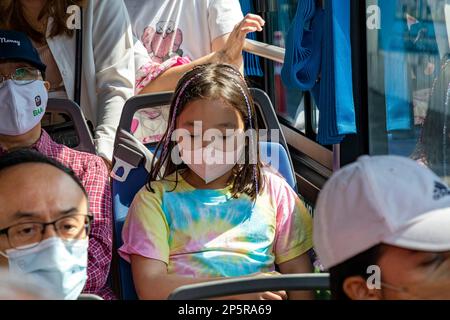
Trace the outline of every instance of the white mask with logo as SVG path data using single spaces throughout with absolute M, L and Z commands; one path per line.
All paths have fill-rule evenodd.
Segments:
M 20 85 L 11 80 L 7 80 L 0 89 L 0 135 L 15 136 L 22 135 L 30 131 L 40 123 L 45 113 L 48 100 L 48 94 L 43 81 L 38 80 L 24 85 Z

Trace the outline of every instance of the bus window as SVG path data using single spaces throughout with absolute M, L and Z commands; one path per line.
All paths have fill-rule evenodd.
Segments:
M 367 27 L 369 127 L 369 148 L 371 154 L 390 154 L 410 157 L 428 166 L 445 179 L 449 177 L 448 162 L 450 139 L 447 127 L 449 123 L 449 92 L 450 70 L 448 62 L 449 54 L 450 7 L 445 1 L 409 0 L 371 0 L 366 3 L 368 16 Z
M 318 130 L 319 113 L 309 92 L 303 92 L 298 89 L 290 89 L 284 86 L 281 75 L 282 64 L 265 59 L 265 72 L 264 76 L 265 88 L 270 97 L 281 125 L 281 129 L 286 138 L 295 171 L 300 194 L 312 213 L 314 204 L 321 188 L 331 174 L 333 167 L 333 153 L 330 147 L 323 146 L 315 142 Z M 280 47 L 285 47 L 286 38 L 296 13 L 298 0 L 282 0 L 278 1 L 269 1 L 264 5 L 255 6 L 257 12 L 262 14 L 266 22 L 264 35 L 260 41 Z M 255 4 L 261 3 L 255 0 Z
M 277 113 L 282 123 L 301 132 L 307 134 L 306 108 L 312 99 L 307 99 L 304 93 L 296 89 L 286 89 L 282 82 L 281 75 L 282 64 L 277 63 L 273 63 L 272 67 L 273 73 L 273 78 L 271 91 L 275 104 Z M 285 48 L 285 39 L 292 21 L 296 12 L 298 0 L 282 0 L 276 2 L 276 11 L 269 13 L 270 23 L 267 24 L 267 31 L 269 35 L 269 40 L 271 44 Z M 318 117 L 318 108 L 313 105 L 311 118 L 313 133 L 317 133 Z M 314 136 L 307 135 L 313 140 Z

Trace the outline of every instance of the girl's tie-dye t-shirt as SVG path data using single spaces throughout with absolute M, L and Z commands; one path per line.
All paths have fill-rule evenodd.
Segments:
M 168 273 L 193 277 L 236 277 L 262 272 L 270 272 L 275 270 L 275 264 L 281 264 L 300 256 L 312 248 L 312 218 L 302 202 L 284 179 L 267 171 L 263 191 L 255 203 L 246 195 L 237 199 L 232 197 L 230 188 L 219 190 L 204 190 L 196 189 L 190 185 L 178 174 L 179 181 L 175 190 L 173 181 L 159 181 L 152 184 L 154 193 L 143 188 L 136 196 L 131 206 L 122 234 L 124 244 L 119 250 L 120 255 L 129 262 L 131 254 L 161 261 L 168 265 Z M 175 181 L 175 176 L 171 176 L 167 180 Z

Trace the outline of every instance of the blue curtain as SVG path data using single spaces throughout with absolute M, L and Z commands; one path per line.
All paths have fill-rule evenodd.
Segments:
M 351 51 L 350 34 L 350 0 L 340 0 L 338 6 L 333 6 L 333 1 L 327 0 L 324 9 L 316 5 L 316 0 L 299 0 L 296 15 L 289 31 L 286 42 L 286 57 L 282 72 L 283 81 L 287 87 L 311 91 L 320 112 L 318 142 L 324 145 L 341 143 L 346 134 L 356 133 L 355 109 L 353 95 Z
M 260 65 L 260 61 L 259 57 L 249 53 L 245 52 L 244 53 L 245 76 L 255 76 L 262 77 L 263 73 Z M 251 0 L 240 0 L 241 8 L 244 16 L 249 13 L 254 13 L 254 9 Z M 251 33 L 246 37 L 253 40 L 256 40 L 256 33 Z
M 350 0 L 339 0 L 337 5 L 337 1 L 328 1 L 330 5 L 334 2 L 331 14 L 333 21 L 334 65 L 330 69 L 335 71 L 336 113 L 337 122 L 336 122 L 338 134 L 349 134 L 356 133 L 355 111 L 353 93 L 352 63 L 351 34 Z
M 385 90 L 387 131 L 398 130 L 406 130 L 410 129 L 412 121 L 411 116 L 411 97 L 409 87 L 409 79 L 407 61 L 408 56 L 405 46 L 404 36 L 408 31 L 404 14 L 398 17 L 397 1 L 393 0 L 380 0 L 379 4 L 381 11 L 381 29 L 379 33 L 380 43 L 380 47 L 384 56 L 384 74 Z

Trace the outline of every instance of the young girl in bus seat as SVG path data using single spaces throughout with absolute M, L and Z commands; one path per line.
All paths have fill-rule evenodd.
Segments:
M 142 299 L 165 299 L 180 286 L 206 282 L 227 277 L 249 277 L 276 274 L 275 265 L 282 274 L 310 273 L 312 266 L 307 252 L 312 248 L 312 219 L 304 205 L 285 180 L 262 165 L 259 154 L 256 116 L 253 102 L 245 81 L 239 71 L 230 65 L 211 64 L 196 67 L 181 79 L 176 89 L 170 111 L 169 125 L 156 151 L 161 157 L 153 161 L 148 183 L 136 196 L 131 206 L 122 234 L 124 244 L 119 250 L 120 255 L 131 263 L 134 282 L 138 296 Z M 290 292 L 278 291 L 232 296 L 225 299 L 313 299 L 312 292 Z

